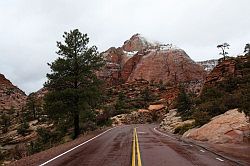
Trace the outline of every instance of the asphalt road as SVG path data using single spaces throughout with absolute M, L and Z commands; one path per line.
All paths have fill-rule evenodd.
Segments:
M 180 141 L 174 137 L 162 133 L 156 130 L 154 125 L 128 125 L 114 128 L 98 136 L 67 152 L 40 164 L 42 166 L 44 165 L 49 166 L 138 166 L 190 166 L 194 165 L 201 166 L 223 166 L 238 165 L 205 150 L 197 146 L 185 143 Z

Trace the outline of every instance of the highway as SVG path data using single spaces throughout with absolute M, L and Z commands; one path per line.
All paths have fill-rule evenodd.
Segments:
M 201 166 L 225 166 L 236 165 L 236 164 L 201 148 L 201 147 L 183 142 L 170 135 L 162 133 L 157 130 L 155 125 L 126 125 L 113 128 L 69 150 L 57 156 L 52 157 L 47 160 L 37 164 L 41 166 L 114 166 L 194 166 L 192 165 Z

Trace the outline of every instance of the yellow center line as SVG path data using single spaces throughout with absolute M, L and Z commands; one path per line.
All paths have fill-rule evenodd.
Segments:
M 136 128 L 135 130 L 136 134 L 136 138 L 137 152 L 137 157 L 138 159 L 137 160 L 138 166 L 142 166 L 141 161 L 141 159 L 139 147 L 138 134 L 137 136 Z
M 137 154 L 137 166 L 142 166 L 141 161 L 140 151 L 138 137 L 136 130 L 136 128 L 134 128 L 133 137 L 133 143 L 132 147 L 133 145 L 132 149 L 133 147 L 132 152 L 132 166 L 136 166 L 136 152 Z
M 135 131 L 136 131 L 134 127 L 133 138 L 133 142 L 132 149 L 133 147 L 132 152 L 132 166 L 135 166 L 135 154 L 136 156 L 135 151 Z

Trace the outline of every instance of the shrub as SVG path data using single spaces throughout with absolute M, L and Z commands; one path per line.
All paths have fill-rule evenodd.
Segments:
M 201 100 L 204 101 L 208 101 L 215 100 L 222 97 L 223 95 L 224 94 L 215 87 L 211 88 L 207 88 L 207 87 L 205 88 L 204 89 L 201 95 Z
M 176 129 L 175 127 L 174 134 L 178 134 L 182 135 L 187 131 L 190 129 L 194 128 L 194 124 L 185 124 L 181 126 L 178 126 Z
M 98 128 L 97 127 L 97 126 L 95 122 L 91 121 L 88 121 L 84 123 L 81 125 L 81 130 L 84 132 L 88 131 L 92 131 Z
M 25 120 L 17 129 L 17 133 L 23 136 L 25 136 L 28 131 L 29 125 Z
M 38 128 L 37 130 L 38 138 L 37 140 L 33 142 L 33 140 L 30 144 L 28 148 L 29 149 L 29 153 L 32 154 L 39 152 L 52 147 L 53 146 L 58 144 L 62 141 L 63 133 L 62 133 L 58 130 L 52 131 L 51 129 L 43 128 Z
M 196 110 L 195 112 L 194 110 L 193 116 L 192 114 L 194 121 L 195 119 L 195 121 L 194 125 L 197 126 L 201 126 L 209 122 L 211 118 L 211 117 L 208 112 L 205 112 Z
M 15 146 L 14 149 L 11 150 L 10 153 L 11 158 L 13 158 L 17 160 L 22 158 L 28 155 L 28 150 L 26 145 L 24 144 L 19 144 Z

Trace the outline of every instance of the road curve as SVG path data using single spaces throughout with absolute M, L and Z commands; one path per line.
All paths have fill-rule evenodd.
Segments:
M 133 138 L 138 139 L 138 143 L 136 143 L 142 166 L 191 166 L 195 165 L 204 166 L 224 166 L 237 165 L 226 160 L 194 145 L 190 145 L 180 141 L 174 137 L 164 134 L 163 134 L 156 130 L 154 125 L 127 125 L 115 128 L 82 145 L 67 153 L 45 164 L 44 163 L 38 163 L 38 165 L 43 164 L 47 166 L 131 166 L 132 164 Z M 134 131 L 136 131 L 136 138 L 134 135 Z

